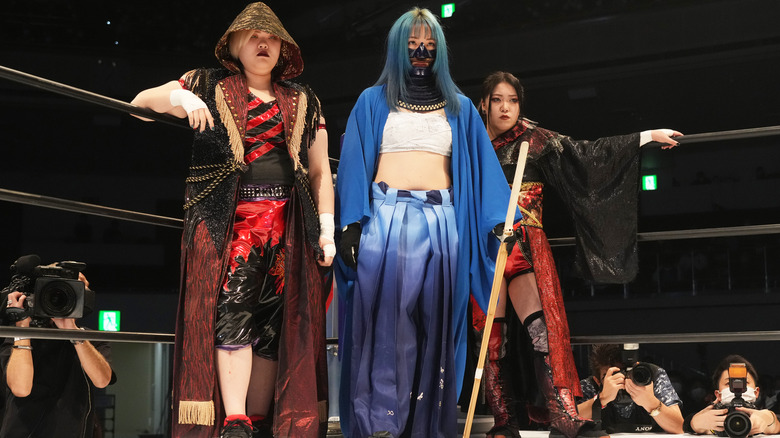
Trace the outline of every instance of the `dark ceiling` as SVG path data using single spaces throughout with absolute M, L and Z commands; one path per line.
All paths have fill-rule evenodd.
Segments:
M 1 34 L 5 43 L 25 50 L 42 51 L 63 50 L 74 53 L 99 54 L 123 54 L 135 52 L 192 54 L 211 51 L 216 40 L 246 3 L 233 1 L 219 3 L 203 0 L 162 2 L 149 0 L 117 2 L 87 0 L 75 2 L 60 0 L 4 1 Z M 370 43 L 382 41 L 392 21 L 412 6 L 426 7 L 438 14 L 444 1 L 403 1 L 353 0 L 349 1 L 272 1 L 268 2 L 300 45 L 305 48 L 307 58 L 333 55 L 348 47 L 374 50 Z M 445 20 L 448 32 L 480 36 L 538 26 L 600 18 L 623 14 L 637 14 L 657 9 L 671 10 L 677 7 L 713 2 L 690 0 L 568 0 L 520 1 L 494 0 L 488 1 L 454 1 L 456 14 Z
M 612 128 L 586 129 L 579 101 L 600 105 L 588 114 L 624 114 L 649 123 L 672 123 L 681 130 L 710 131 L 732 122 L 734 128 L 773 124 L 780 114 L 772 80 L 778 69 L 780 4 L 771 0 L 533 0 L 457 0 L 454 16 L 443 20 L 450 45 L 453 74 L 467 95 L 475 97 L 482 78 L 489 72 L 501 68 L 519 75 L 529 90 L 528 113 L 554 128 L 575 135 L 597 136 L 612 133 Z M 29 0 L 4 2 L 0 26 L 2 64 L 122 99 L 131 99 L 136 91 L 176 77 L 190 68 L 215 65 L 213 46 L 245 2 L 214 2 L 199 0 L 187 2 L 131 1 L 127 2 Z M 385 34 L 394 19 L 415 3 L 438 12 L 443 2 L 363 1 L 269 1 L 302 49 L 307 68 L 301 79 L 312 84 L 339 125 L 359 92 L 374 81 L 380 71 Z M 757 115 L 743 106 L 761 104 Z M 740 111 L 732 111 L 731 99 L 740 105 Z M 558 89 L 564 96 L 546 93 Z M 626 122 L 618 117 L 618 129 Z M 0 91 L 9 85 L 0 83 Z

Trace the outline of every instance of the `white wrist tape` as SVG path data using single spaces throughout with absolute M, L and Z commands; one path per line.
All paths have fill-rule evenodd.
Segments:
M 652 130 L 647 130 L 640 132 L 640 142 L 639 146 L 641 147 L 648 143 L 652 141 Z M 658 129 L 658 130 L 671 137 L 674 133 L 674 130 L 670 129 Z
M 189 90 L 181 89 L 170 91 L 170 103 L 174 106 L 181 106 L 188 114 L 198 109 L 204 109 L 208 107 L 202 100 Z
M 336 254 L 336 248 L 335 244 L 330 243 L 325 245 L 322 249 L 323 249 L 324 255 L 326 257 L 334 257 Z
M 647 130 L 645 131 L 640 132 L 639 146 L 641 147 L 648 143 L 652 141 L 651 132 L 652 131 Z
M 332 213 L 323 213 L 319 215 L 320 227 L 320 237 L 335 241 L 334 238 L 335 231 L 334 216 Z

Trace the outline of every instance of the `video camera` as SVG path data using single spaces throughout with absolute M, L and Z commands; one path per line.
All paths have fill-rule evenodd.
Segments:
M 64 261 L 53 263 L 49 265 L 40 265 L 40 257 L 34 254 L 19 257 L 10 268 L 13 274 L 10 284 L 1 292 L 3 297 L 12 292 L 17 291 L 27 296 L 23 303 L 23 308 L 13 308 L 5 307 L 5 316 L 12 322 L 16 322 L 28 317 L 37 318 L 81 318 L 91 312 L 94 307 L 94 292 L 87 288 L 83 282 L 79 280 L 79 273 L 85 270 L 86 264 L 82 262 Z M 5 299 L 1 304 L 5 306 Z
M 653 382 L 657 374 L 658 366 L 648 362 L 640 362 L 639 357 L 639 344 L 624 344 L 621 354 L 621 373 L 624 374 L 625 378 L 630 379 L 638 386 L 646 386 Z M 630 396 L 625 390 L 621 389 L 618 393 L 614 402 L 617 404 L 629 404 L 633 401 Z
M 745 401 L 742 397 L 747 388 L 747 369 L 745 363 L 731 363 L 728 370 L 729 380 L 729 389 L 734 395 L 733 400 L 729 403 L 716 403 L 714 409 L 729 409 L 724 422 L 724 429 L 727 435 L 733 438 L 743 438 L 748 436 L 752 428 L 752 423 L 748 414 L 735 408 L 739 407 L 756 408 L 754 404 Z

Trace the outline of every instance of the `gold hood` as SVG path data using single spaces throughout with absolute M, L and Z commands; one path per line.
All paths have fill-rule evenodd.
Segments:
M 218 60 L 228 69 L 236 73 L 240 72 L 239 62 L 231 56 L 228 41 L 230 34 L 240 30 L 261 30 L 278 36 L 282 40 L 280 59 L 282 66 L 278 67 L 279 77 L 274 79 L 283 80 L 293 78 L 300 75 L 303 70 L 303 62 L 299 47 L 286 30 L 271 8 L 261 2 L 256 2 L 250 4 L 238 15 L 218 42 L 215 49 L 215 54 Z

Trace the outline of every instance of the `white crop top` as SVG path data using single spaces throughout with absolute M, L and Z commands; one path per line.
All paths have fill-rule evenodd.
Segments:
M 391 111 L 384 127 L 380 153 L 384 153 L 408 151 L 421 151 L 430 152 L 449 157 L 452 153 L 452 131 L 447 119 L 444 115 L 433 113 L 421 113 L 397 111 Z

